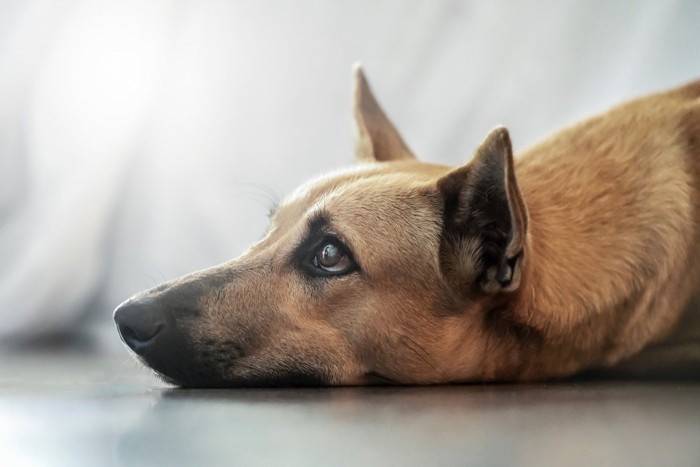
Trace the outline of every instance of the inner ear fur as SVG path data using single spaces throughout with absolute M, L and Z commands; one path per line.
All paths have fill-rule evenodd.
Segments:
M 491 132 L 477 150 L 472 161 L 453 170 L 439 180 L 437 186 L 444 199 L 444 223 L 440 254 L 443 273 L 451 285 L 460 292 L 467 293 L 476 287 L 484 293 L 509 292 L 514 291 L 520 283 L 528 219 L 527 210 L 515 176 L 511 141 L 506 127 L 498 127 Z
M 357 63 L 354 68 L 354 117 L 357 131 L 356 152 L 357 159 L 361 162 L 379 162 L 416 159 L 414 155 L 403 140 L 399 133 L 387 117 L 374 96 L 365 77 L 361 66 Z

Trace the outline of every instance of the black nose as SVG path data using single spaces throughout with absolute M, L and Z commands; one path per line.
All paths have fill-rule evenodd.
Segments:
M 149 366 L 169 382 L 176 384 L 186 384 L 192 373 L 191 365 L 192 359 L 191 347 L 187 332 L 183 332 L 174 310 L 180 315 L 188 315 L 179 308 L 162 298 L 138 298 L 132 299 L 119 306 L 114 313 L 114 319 L 121 337 L 125 344 L 135 352 L 143 363 Z
M 114 319 L 122 339 L 128 346 L 138 354 L 141 355 L 150 347 L 156 346 L 159 336 L 167 334 L 168 330 L 168 324 L 165 312 L 157 303 L 152 300 L 131 300 L 117 307 L 114 314 Z

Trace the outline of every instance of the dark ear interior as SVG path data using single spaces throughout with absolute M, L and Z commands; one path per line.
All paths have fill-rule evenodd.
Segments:
M 452 171 L 437 182 L 444 199 L 444 228 L 441 249 L 441 260 L 443 272 L 452 286 L 466 293 L 475 286 L 487 293 L 515 290 L 519 284 L 522 255 L 527 227 L 527 211 L 516 181 L 513 165 L 512 148 L 508 132 L 503 126 L 491 132 L 479 148 L 471 162 Z

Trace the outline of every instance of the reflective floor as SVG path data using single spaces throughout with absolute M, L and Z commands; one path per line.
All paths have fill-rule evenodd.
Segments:
M 167 388 L 126 357 L 121 358 L 55 353 L 31 355 L 0 355 L 0 465 L 100 466 L 111 465 L 213 466 L 268 465 L 398 465 L 402 466 L 469 465 L 629 465 L 700 466 L 700 383 L 589 382 L 516 386 L 507 385 L 388 388 L 334 388 L 275 390 L 177 390 Z

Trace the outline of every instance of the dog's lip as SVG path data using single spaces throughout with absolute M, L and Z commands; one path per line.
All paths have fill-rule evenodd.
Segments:
M 142 356 L 138 354 L 132 349 L 124 342 L 122 343 L 132 357 L 140 363 L 144 367 L 151 371 L 157 378 L 168 384 L 177 386 L 178 384 L 177 380 L 154 369 Z
M 158 379 L 169 385 L 178 386 L 180 385 L 177 380 L 156 370 L 142 357 L 133 350 L 125 343 L 123 342 L 124 346 L 132 357 L 141 365 L 148 370 Z
M 175 378 L 169 376 L 154 369 L 147 365 L 146 365 L 152 372 L 156 377 L 165 383 L 174 386 L 180 387 L 183 385 L 181 381 Z
M 368 382 L 372 384 L 379 385 L 396 385 L 401 384 L 396 381 L 381 374 L 376 371 L 368 371 L 364 375 Z
M 177 376 L 171 376 L 155 368 L 145 359 L 132 350 L 128 349 L 132 356 L 142 365 L 149 370 L 156 378 L 169 385 L 179 387 L 195 387 L 189 377 L 186 371 L 181 368 Z

